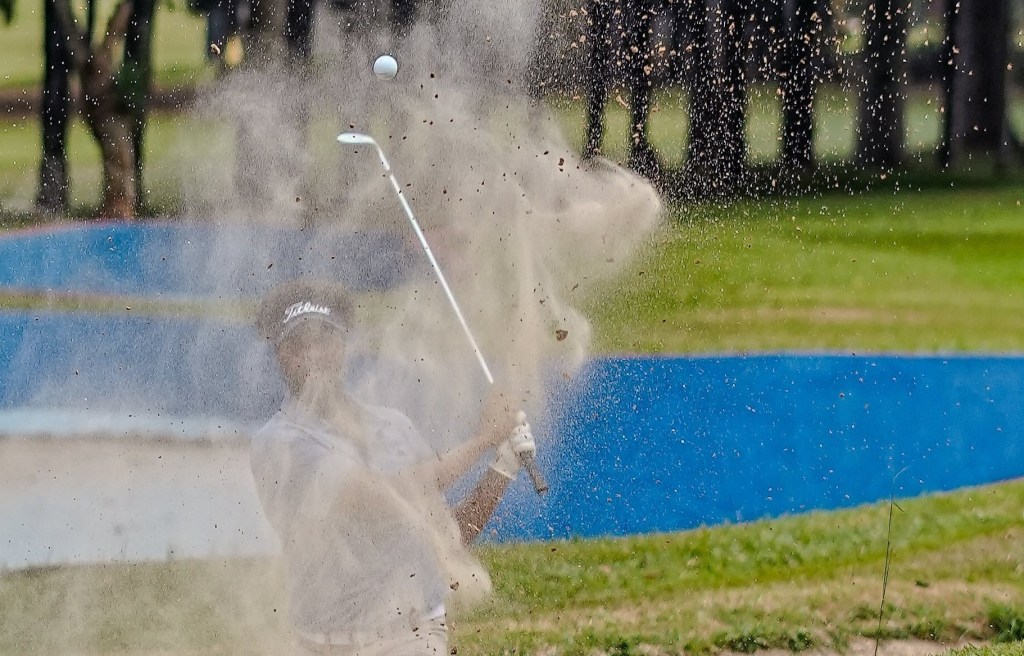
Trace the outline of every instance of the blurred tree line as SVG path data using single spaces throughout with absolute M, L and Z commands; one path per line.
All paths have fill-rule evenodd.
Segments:
M 646 0 L 588 0 L 582 8 L 564 7 L 569 32 L 582 32 L 569 53 L 587 69 L 582 86 L 552 70 L 544 71 L 545 83 L 585 94 L 588 108 L 585 156 L 599 155 L 603 138 L 605 106 L 613 87 L 626 91 L 631 116 L 629 166 L 657 180 L 665 173 L 648 137 L 652 89 L 669 86 L 685 88 L 689 123 L 684 168 L 673 177 L 690 198 L 743 191 L 750 171 L 745 134 L 750 84 L 763 83 L 777 87 L 781 107 L 780 154 L 777 169 L 797 177 L 814 167 L 815 95 L 820 84 L 832 81 L 857 92 L 855 163 L 860 168 L 896 169 L 905 163 L 905 102 L 911 85 L 928 85 L 939 89 L 942 135 L 936 158 L 945 167 L 982 155 L 1002 167 L 1024 157 L 1024 148 L 1009 119 L 1009 89 L 1023 78 L 1013 63 L 1021 55 L 1012 47 L 1013 25 L 1021 25 L 1022 0 Z
M 670 173 L 686 197 L 726 195 L 745 190 L 751 172 L 746 135 L 750 85 L 764 83 L 777 87 L 781 108 L 779 171 L 798 178 L 814 168 L 815 92 L 824 82 L 838 82 L 858 91 L 855 164 L 863 168 L 895 169 L 906 157 L 904 123 L 906 94 L 911 84 L 927 83 L 941 87 L 942 139 L 935 157 L 945 167 L 982 154 L 1003 167 L 1024 156 L 1024 148 L 1009 119 L 1009 87 L 1022 76 L 1012 36 L 1024 13 L 1024 0 L 551 0 L 537 42 L 534 89 L 583 95 L 588 109 L 584 157 L 599 156 L 604 138 L 605 111 L 610 95 L 622 90 L 630 113 L 629 167 L 656 181 L 664 181 L 668 173 L 648 137 L 653 91 L 664 86 L 684 88 L 689 122 L 683 170 Z M 102 29 L 97 28 L 98 0 L 43 0 L 45 57 L 40 122 L 43 139 L 36 206 L 44 212 L 65 212 L 68 201 L 66 136 L 73 105 L 71 76 L 79 77 L 77 105 L 102 152 L 104 186 L 100 216 L 134 217 L 142 205 L 143 145 L 152 74 L 152 34 L 158 0 L 117 0 Z M 238 64 L 233 45 L 245 52 L 246 65 L 260 65 L 277 58 L 300 66 L 311 57 L 315 0 L 190 0 L 190 8 L 208 17 L 208 45 L 219 63 Z M 420 0 L 325 0 L 331 9 L 388 21 L 397 38 L 414 21 Z M 10 19 L 16 0 L 0 0 L 0 18 Z M 385 2 L 387 11 L 366 11 L 364 4 Z M 920 43 L 911 43 L 913 34 L 923 34 Z

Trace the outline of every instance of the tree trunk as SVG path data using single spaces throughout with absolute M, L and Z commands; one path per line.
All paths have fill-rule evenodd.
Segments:
M 249 18 L 242 32 L 243 47 L 246 65 L 260 69 L 265 67 L 280 57 L 284 50 L 283 44 L 284 28 L 288 6 L 288 0 L 250 0 L 250 11 Z
M 136 211 L 141 211 L 145 204 L 145 192 L 143 182 L 144 140 L 146 121 L 146 111 L 150 94 L 152 73 L 151 52 L 155 0 L 132 0 L 133 11 L 126 33 L 123 62 L 118 83 L 118 92 L 128 113 L 132 116 L 132 132 L 133 166 L 135 186 L 135 197 L 133 201 Z
M 97 15 L 97 11 L 96 0 L 88 0 L 87 5 L 87 12 L 85 32 L 85 37 L 87 42 L 91 42 L 94 34 Z
M 952 103 L 947 109 L 950 126 L 950 160 L 954 161 L 969 153 L 995 154 L 997 161 L 1007 155 L 1006 122 L 1007 91 L 1006 86 L 1010 16 L 1008 0 L 973 0 L 968 2 L 961 2 L 952 37 L 955 69 L 953 74 Z
M 113 77 L 99 67 L 89 65 L 81 71 L 84 117 L 100 149 L 103 171 L 103 194 L 98 216 L 102 218 L 132 218 L 136 215 L 135 208 L 137 193 L 135 170 L 135 153 L 133 133 L 134 117 L 125 111 L 116 94 Z
M 786 0 L 784 7 L 784 25 L 781 48 L 782 134 L 782 166 L 792 169 L 801 170 L 810 168 L 813 163 L 813 138 L 814 126 L 813 105 L 815 90 L 814 56 L 821 20 L 816 0 Z
M 313 39 L 314 9 L 313 0 L 288 0 L 286 5 L 284 31 L 290 58 L 297 63 L 308 63 L 312 54 Z
M 862 63 L 864 84 L 860 96 L 856 154 L 856 160 L 859 165 L 880 167 L 890 169 L 898 166 L 902 161 L 905 141 L 904 133 L 905 75 L 907 16 L 910 9 L 905 0 L 870 0 L 864 14 L 865 40 Z
M 134 118 L 120 92 L 115 59 L 119 43 L 124 39 L 133 10 L 131 0 L 124 0 L 117 7 L 107 26 L 104 38 L 94 47 L 88 47 L 88 56 L 80 55 L 79 75 L 82 83 L 84 117 L 100 149 L 103 168 L 103 189 L 101 206 L 98 215 L 103 218 L 134 218 L 137 189 L 135 173 Z
M 583 158 L 590 158 L 600 154 L 604 133 L 604 121 L 605 107 L 611 82 L 611 56 L 612 52 L 611 33 L 612 0 L 591 0 L 588 4 L 589 37 L 590 47 L 587 63 L 586 91 L 587 99 L 587 125 L 586 138 L 583 150 Z
M 942 82 L 943 98 L 942 111 L 943 115 L 941 140 L 939 150 L 939 162 L 944 167 L 948 167 L 952 162 L 952 140 L 953 128 L 952 121 L 956 65 L 954 37 L 956 33 L 959 13 L 959 0 L 943 0 L 943 13 L 945 34 L 940 53 L 943 76 Z
M 294 6 L 290 0 L 250 0 L 250 15 L 241 32 L 245 57 L 242 63 L 243 68 L 260 71 L 265 70 L 281 62 L 282 55 L 286 53 L 291 35 L 286 34 L 285 26 L 290 8 Z M 266 150 L 265 135 L 257 134 L 248 119 L 242 118 L 236 122 L 234 176 L 236 194 L 255 210 L 266 205 L 268 201 L 267 174 L 265 162 L 259 154 Z M 277 111 L 280 103 L 275 99 L 268 99 L 265 111 Z M 298 16 L 292 15 L 291 20 L 298 21 Z
M 116 7 L 103 36 L 95 45 L 77 26 L 69 0 L 54 0 L 54 16 L 59 24 L 62 36 L 73 66 L 81 79 L 83 113 L 101 151 L 104 177 L 103 200 L 98 214 L 102 217 L 130 218 L 135 216 L 134 208 L 137 190 L 135 176 L 134 140 L 132 131 L 133 119 L 126 109 L 126 104 L 121 96 L 115 71 L 119 71 L 115 58 L 125 38 L 133 9 L 131 0 L 121 0 Z
M 392 0 L 392 9 L 391 16 L 392 30 L 393 34 L 396 39 L 401 39 L 407 36 L 416 19 L 418 0 Z
M 42 94 L 41 113 L 42 150 L 36 206 L 42 212 L 62 213 L 67 210 L 69 185 L 67 168 L 66 137 L 71 104 L 69 81 L 71 63 L 54 5 L 55 0 L 46 0 L 44 14 L 44 81 Z
M 721 0 L 720 26 L 717 30 L 721 51 L 721 71 L 717 78 L 721 88 L 721 153 L 720 162 L 725 185 L 731 190 L 740 184 L 747 165 L 746 119 L 747 101 L 744 52 L 747 41 L 744 28 L 746 16 L 749 10 L 749 0 Z
M 746 84 L 744 50 L 746 0 L 722 0 L 709 23 L 706 0 L 689 0 L 681 6 L 679 21 L 685 33 L 681 46 L 688 64 L 685 68 L 688 89 L 689 127 L 687 150 L 686 178 L 687 194 L 694 197 L 720 196 L 734 192 L 741 182 L 746 166 Z
M 687 169 L 691 177 L 703 178 L 703 167 L 713 155 L 715 147 L 713 126 L 715 122 L 714 69 L 710 48 L 705 0 L 683 0 L 679 10 L 679 27 L 682 34 L 679 44 L 683 61 L 683 71 L 688 92 L 687 102 L 689 125 L 687 139 Z
M 135 204 L 138 192 L 137 182 L 135 176 L 135 151 L 133 141 L 133 132 L 134 122 L 131 116 L 121 113 L 101 110 L 86 118 L 91 130 L 100 146 L 103 169 L 104 187 L 101 206 L 98 213 L 99 218 L 132 218 L 136 216 Z
M 660 163 L 649 141 L 648 132 L 652 86 L 653 61 L 650 45 L 650 34 L 652 14 L 654 10 L 651 0 L 629 0 L 625 3 L 623 56 L 626 66 L 626 78 L 630 84 L 631 98 L 628 167 L 652 180 L 660 178 Z

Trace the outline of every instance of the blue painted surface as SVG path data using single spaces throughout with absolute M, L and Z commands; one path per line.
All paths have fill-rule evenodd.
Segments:
M 502 540 L 667 531 L 861 503 L 1000 480 L 1024 475 L 1024 359 L 1017 357 L 759 356 L 598 359 L 572 380 L 552 387 L 550 416 L 535 418 L 535 431 L 542 436 L 540 462 L 553 488 L 539 503 L 523 479 L 516 484 L 493 524 Z M 108 409 L 152 415 L 208 415 L 259 424 L 275 410 L 283 394 L 266 348 L 249 327 L 239 324 L 167 318 L 15 312 L 0 314 L 0 410 L 27 406 Z M 279 280 L 305 273 L 335 277 L 357 288 L 388 288 L 410 272 L 408 253 L 387 234 L 314 234 L 189 224 L 108 225 L 0 237 L 0 286 L 85 293 L 193 296 L 259 295 Z
M 41 231 L 12 232 L 0 237 L 0 286 L 73 293 L 200 297 L 260 296 L 279 282 L 303 275 L 340 280 L 356 291 L 391 287 L 410 273 L 411 267 L 424 267 L 422 254 L 401 236 L 383 231 L 288 230 L 235 224 L 165 223 L 95 224 Z
M 27 407 L 73 408 L 101 412 L 117 412 L 179 417 L 198 416 L 222 417 L 245 423 L 260 422 L 275 410 L 284 394 L 265 343 L 252 328 L 243 324 L 168 318 L 54 313 L 0 312 L 0 397 L 0 409 Z
M 553 488 L 539 503 L 523 480 L 516 486 L 494 522 L 500 540 L 624 534 L 675 530 L 826 508 L 844 507 L 882 499 L 996 481 L 1024 475 L 1024 359 L 1015 357 L 759 356 L 598 359 L 592 362 L 571 382 L 553 390 L 550 414 L 534 421 L 542 442 L 540 462 Z M 180 319 L 11 313 L 0 315 L 0 409 L 33 406 L 172 416 L 215 416 L 256 426 L 276 410 L 284 393 L 265 345 L 247 325 Z
M 0 312 L 0 409 L 45 408 L 85 410 L 97 413 L 188 418 L 221 418 L 249 426 L 261 425 L 280 407 L 286 393 L 268 343 L 248 323 L 144 316 L 80 314 L 49 312 Z M 355 350 L 349 356 L 349 378 L 356 381 L 380 361 Z M 9 433 L 0 423 L 0 434 Z
M 499 520 L 504 537 L 515 539 L 628 534 L 685 529 L 707 524 L 753 520 L 810 510 L 847 507 L 896 496 L 909 496 L 1024 476 L 1024 359 L 1015 357 L 945 357 L 757 355 L 753 356 L 601 359 L 591 363 L 574 384 L 561 391 L 557 408 L 545 430 L 559 438 L 558 446 L 541 459 L 553 486 L 539 513 L 527 502 L 525 486 L 519 486 L 516 499 L 501 508 Z

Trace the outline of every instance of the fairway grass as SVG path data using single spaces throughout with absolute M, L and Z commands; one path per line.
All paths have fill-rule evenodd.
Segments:
M 982 651 L 958 652 L 958 656 L 1018 656 L 1024 630 L 1024 480 L 897 502 L 891 533 L 887 533 L 889 503 L 833 512 L 818 512 L 774 520 L 647 536 L 481 547 L 480 553 L 492 572 L 496 593 L 483 607 L 454 613 L 452 643 L 460 656 L 495 654 L 708 654 L 726 651 L 845 649 L 855 640 L 911 638 L 953 644 L 967 640 L 994 641 Z M 69 567 L 9 574 L 0 579 L 0 654 L 273 654 L 287 648 L 286 624 L 279 566 L 265 559 Z M 893 553 L 883 605 L 882 584 L 888 539 Z
M 596 325 L 601 352 L 704 353 L 766 351 L 951 353 L 956 352 L 1016 353 L 1024 349 L 1024 272 L 1018 255 L 1024 250 L 1024 184 L 993 187 L 922 191 L 877 191 L 860 194 L 833 193 L 814 197 L 744 201 L 718 206 L 677 207 L 641 257 L 611 284 L 592 285 L 585 302 Z
M 1024 642 L 1002 644 L 986 646 L 970 647 L 955 650 L 951 650 L 948 656 L 1024 656 Z

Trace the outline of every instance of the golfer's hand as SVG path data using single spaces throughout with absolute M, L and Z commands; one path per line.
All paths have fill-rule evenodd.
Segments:
M 511 480 L 515 479 L 525 459 L 534 457 L 536 453 L 536 445 L 529 424 L 526 420 L 526 414 L 520 411 L 516 418 L 517 422 L 510 435 L 503 441 L 497 447 L 495 460 L 491 463 L 490 468 L 499 474 Z

